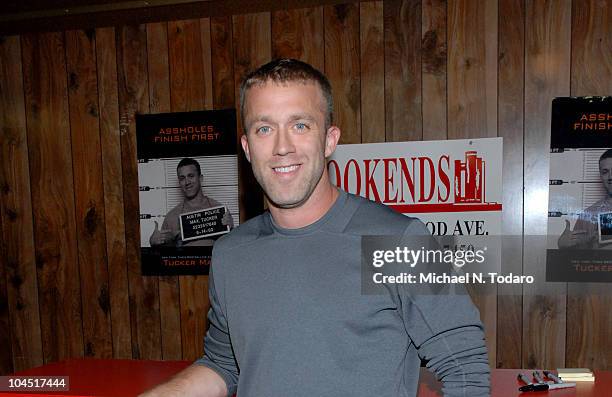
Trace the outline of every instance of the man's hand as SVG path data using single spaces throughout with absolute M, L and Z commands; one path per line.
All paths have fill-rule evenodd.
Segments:
M 228 226 L 231 228 L 233 228 L 233 222 L 229 211 L 226 210 L 221 220 L 221 223 L 226 226 Z
M 194 364 L 179 373 L 169 380 L 144 393 L 139 395 L 139 397 L 224 397 L 228 395 L 226 383 L 216 372 L 209 368 L 201 365 Z
M 172 231 L 165 229 L 159 230 L 159 226 L 157 221 L 154 221 L 155 225 L 155 228 L 150 238 L 150 242 L 151 246 L 160 245 L 166 244 L 173 241 L 174 237 Z
M 574 228 L 574 230 L 571 230 L 570 223 L 566 218 L 565 223 L 565 228 L 558 240 L 558 244 L 559 248 L 586 247 L 591 243 L 592 238 L 589 238 L 587 230 Z

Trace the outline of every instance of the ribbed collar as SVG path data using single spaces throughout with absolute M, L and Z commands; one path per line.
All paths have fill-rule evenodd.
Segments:
M 269 227 L 275 232 L 283 235 L 292 236 L 300 236 L 309 234 L 321 229 L 331 221 L 339 217 L 342 213 L 342 211 L 346 204 L 348 198 L 348 194 L 344 190 L 338 189 L 339 194 L 334 203 L 330 208 L 320 219 L 309 225 L 299 228 L 283 228 L 275 224 L 269 211 L 265 215 L 265 220 Z

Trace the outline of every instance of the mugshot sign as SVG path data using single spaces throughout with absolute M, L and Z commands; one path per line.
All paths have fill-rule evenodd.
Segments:
M 226 208 L 223 205 L 205 210 L 201 210 L 180 214 L 179 219 L 181 231 L 181 237 L 183 241 L 187 241 L 196 240 L 202 238 L 216 236 L 228 233 L 230 229 L 228 225 L 223 224 L 222 219 L 226 212 Z
M 208 274 L 213 245 L 216 239 L 238 225 L 239 220 L 236 122 L 235 109 L 141 115 L 136 116 L 140 218 L 140 230 L 142 269 L 144 275 Z
M 462 245 L 462 237 L 472 245 L 476 239 L 499 242 L 499 238 L 490 239 L 485 236 L 501 236 L 502 194 L 502 138 L 484 138 L 464 140 L 424 141 L 339 145 L 327 164 L 332 182 L 344 190 L 384 204 L 403 214 L 421 219 L 434 236 L 454 236 L 458 246 Z M 500 250 L 494 250 L 491 264 L 492 268 L 498 269 L 501 259 Z
M 610 216 L 612 209 L 612 97 L 563 97 L 554 99 L 552 105 L 549 194 L 546 281 L 571 282 L 612 282 L 612 253 Z

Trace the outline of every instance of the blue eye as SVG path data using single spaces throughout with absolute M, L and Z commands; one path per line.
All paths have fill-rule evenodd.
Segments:
M 295 126 L 297 130 L 302 131 L 306 130 L 307 129 L 307 125 L 303 123 L 297 123 Z
M 270 132 L 271 131 L 270 127 L 266 126 L 262 126 L 262 127 L 257 128 L 256 132 L 259 134 L 266 134 Z

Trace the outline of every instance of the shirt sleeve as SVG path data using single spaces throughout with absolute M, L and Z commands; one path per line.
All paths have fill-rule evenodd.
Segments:
M 462 284 L 434 285 L 431 289 L 423 288 L 416 291 L 410 290 L 400 290 L 401 314 L 408 334 L 415 346 L 421 359 L 425 360 L 427 368 L 432 371 L 443 384 L 443 392 L 445 397 L 490 396 L 490 369 L 484 335 L 484 330 L 478 311 Z M 428 235 L 429 249 L 439 249 L 439 245 L 429 234 L 422 222 L 415 220 L 408 227 L 404 235 L 407 239 L 411 235 Z M 436 265 L 437 272 L 441 266 Z
M 223 311 L 223 306 L 220 302 L 216 288 L 213 274 L 212 265 L 209 275 L 209 295 L 211 306 L 208 313 L 209 328 L 204 339 L 204 355 L 194 362 L 196 364 L 205 366 L 215 371 L 225 381 L 229 397 L 236 393 L 239 371 L 232 348 L 228 327 L 227 320 Z

